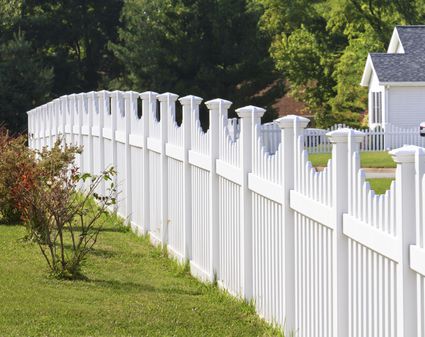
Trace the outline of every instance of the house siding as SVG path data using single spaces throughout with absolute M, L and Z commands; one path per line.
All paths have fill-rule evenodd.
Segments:
M 425 87 L 390 87 L 388 90 L 388 106 L 389 110 L 388 117 L 388 122 L 394 125 L 405 128 L 416 127 L 420 124 L 418 123 L 425 121 Z

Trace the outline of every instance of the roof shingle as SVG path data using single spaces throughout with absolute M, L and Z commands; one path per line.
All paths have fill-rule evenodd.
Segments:
M 425 25 L 417 25 L 415 26 L 397 26 L 396 29 L 406 54 L 410 54 L 425 53 Z
M 370 56 L 377 75 L 380 82 L 425 82 L 425 25 L 421 26 L 397 26 L 396 29 L 405 53 L 371 53 Z

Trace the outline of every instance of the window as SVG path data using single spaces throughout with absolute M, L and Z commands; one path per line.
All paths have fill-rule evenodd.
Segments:
M 371 95 L 371 119 L 372 123 L 378 123 L 378 124 L 382 123 L 382 92 L 372 92 Z

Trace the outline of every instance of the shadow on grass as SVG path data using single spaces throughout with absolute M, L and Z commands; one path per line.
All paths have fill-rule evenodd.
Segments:
M 0 218 L 0 225 L 9 226 L 23 226 L 20 221 L 16 220 L 17 221 L 8 221 L 10 220 Z
M 117 280 L 91 279 L 87 279 L 83 280 L 77 280 L 79 281 L 86 282 L 103 288 L 107 288 L 112 290 L 124 292 L 129 293 L 129 292 L 134 293 L 146 292 L 157 293 L 162 293 L 166 294 L 179 295 L 198 296 L 203 295 L 202 291 L 198 289 L 189 290 L 171 286 L 167 287 L 156 287 L 146 283 L 125 282 Z
M 119 226 L 115 227 L 101 227 L 99 230 L 99 232 L 103 232 L 120 233 L 127 233 L 131 231 L 129 227 L 125 226 Z M 82 232 L 82 228 L 79 226 L 74 226 L 73 229 L 76 232 Z

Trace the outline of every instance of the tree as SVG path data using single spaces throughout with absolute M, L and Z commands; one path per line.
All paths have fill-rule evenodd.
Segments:
M 44 62 L 54 69 L 53 96 L 57 96 L 74 92 L 95 90 L 104 87 L 111 77 L 118 71 L 116 61 L 108 47 L 108 43 L 116 39 L 120 13 L 124 0 L 66 0 L 62 1 L 50 0 L 41 1 L 35 0 L 27 0 L 22 2 L 21 16 L 14 28 L 25 32 L 26 36 L 38 53 L 43 55 Z
M 315 120 L 317 125 L 325 127 L 333 123 L 334 119 L 331 114 L 330 100 L 335 94 L 334 88 L 336 84 L 333 74 L 338 52 L 346 43 L 346 39 L 339 31 L 327 32 L 327 22 L 322 13 L 327 12 L 326 1 L 313 1 L 299 0 L 295 1 L 285 0 L 281 1 L 273 0 L 259 0 L 265 9 L 261 19 L 261 28 L 272 35 L 273 42 L 270 51 L 275 63 L 276 67 L 290 83 L 290 94 L 296 99 L 305 103 L 308 111 L 315 114 Z
M 411 1 L 407 0 L 390 1 L 386 0 L 258 0 L 264 8 L 260 27 L 271 36 L 273 41 L 270 51 L 277 69 L 289 80 L 291 88 L 290 93 L 299 100 L 304 102 L 310 112 L 315 113 L 318 126 L 325 126 L 342 121 L 358 125 L 360 118 L 359 113 L 367 109 L 367 91 L 359 85 L 367 54 L 371 51 L 384 51 L 395 25 L 400 24 L 417 24 L 424 21 L 425 13 L 425 5 L 422 0 Z
M 275 97 L 283 90 L 268 90 L 266 95 L 258 95 L 263 88 L 281 89 L 276 83 L 276 77 L 271 59 L 268 54 L 269 39 L 257 29 L 260 12 L 258 6 L 248 4 L 246 0 L 167 0 L 163 1 L 153 0 L 130 0 L 124 4 L 122 19 L 123 26 L 119 31 L 120 41 L 110 45 L 116 56 L 121 62 L 125 70 L 113 83 L 117 87 L 138 90 L 172 91 L 181 94 L 196 94 L 206 99 L 220 97 L 232 100 L 236 107 L 248 104 L 255 104 L 264 106 L 271 105 Z
M 119 71 L 119 66 L 108 46 L 108 42 L 116 40 L 119 21 L 123 0 L 66 0 L 62 1 L 48 0 L 44 1 L 32 0 L 0 0 L 0 68 L 0 95 L 2 119 L 15 131 L 26 129 L 27 124 L 25 112 L 36 104 L 44 103 L 49 99 L 74 92 L 89 91 L 104 88 Z
M 35 54 L 30 42 L 26 41 L 23 34 L 16 34 L 13 40 L 0 45 L 0 115 L 7 127 L 13 131 L 23 131 L 26 127 L 27 121 L 27 117 L 25 112 L 47 100 L 50 92 L 53 77 L 53 73 L 50 68 L 44 67 L 38 55 Z

